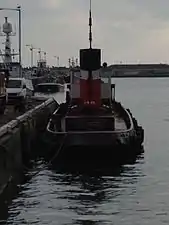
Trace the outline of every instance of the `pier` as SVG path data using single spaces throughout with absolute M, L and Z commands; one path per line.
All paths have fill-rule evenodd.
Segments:
M 0 194 L 2 194 L 7 185 L 14 180 L 16 175 L 24 170 L 25 166 L 24 166 L 26 162 L 30 159 L 32 153 L 31 150 L 33 145 L 38 138 L 38 137 L 44 130 L 48 121 L 48 119 L 56 108 L 58 103 L 53 99 L 49 99 L 43 102 L 35 99 L 32 99 L 27 106 L 28 111 L 21 115 L 18 111 L 16 114 L 12 111 L 11 107 L 7 107 L 7 112 L 1 117 L 0 122 L 0 182 Z

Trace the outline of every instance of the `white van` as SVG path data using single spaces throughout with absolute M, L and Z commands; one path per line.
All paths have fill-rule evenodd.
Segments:
M 9 80 L 7 86 L 8 102 L 9 104 L 13 104 L 14 102 L 14 104 L 19 101 L 20 102 L 25 102 L 27 94 L 27 90 L 26 81 L 24 78 L 9 78 Z

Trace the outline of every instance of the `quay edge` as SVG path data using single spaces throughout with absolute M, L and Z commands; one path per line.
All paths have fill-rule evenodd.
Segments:
M 38 105 L 32 109 L 1 127 L 0 128 L 0 196 L 11 181 L 15 179 L 15 175 L 23 172 L 25 163 L 30 157 L 33 152 L 31 152 L 31 148 L 38 137 L 45 129 L 49 118 L 56 108 L 58 104 L 54 99 L 48 99 L 48 100 Z

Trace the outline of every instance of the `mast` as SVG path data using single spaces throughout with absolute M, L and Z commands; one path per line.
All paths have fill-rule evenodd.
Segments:
M 10 36 L 14 35 L 12 33 L 12 26 L 8 21 L 8 17 L 5 17 L 5 23 L 3 25 L 3 33 L 4 33 L 6 37 L 5 46 L 5 52 L 4 57 L 5 55 L 4 59 L 6 64 L 10 65 L 12 62 L 11 46 L 11 43 Z
M 90 4 L 89 8 L 90 6 L 89 11 L 89 48 L 91 51 L 92 47 L 92 19 L 91 4 L 91 0 L 90 0 Z M 89 86 L 88 91 L 89 100 L 91 98 L 92 94 L 91 82 L 92 78 L 92 72 L 91 68 L 88 72 L 88 88 Z
M 90 49 L 92 49 L 92 18 L 91 5 L 91 0 L 90 0 L 90 4 L 89 13 L 89 37 Z
M 88 107 L 98 107 L 101 103 L 101 86 L 98 73 L 99 75 L 100 65 L 101 55 L 101 51 L 100 49 L 92 48 L 92 5 L 91 7 L 92 0 L 89 0 L 90 4 L 89 9 L 89 48 L 85 49 L 80 49 L 80 68 L 82 76 L 81 75 L 82 79 L 80 79 L 80 97 L 82 104 L 87 104 Z

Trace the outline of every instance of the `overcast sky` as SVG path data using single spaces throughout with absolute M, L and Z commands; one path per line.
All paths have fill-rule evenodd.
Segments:
M 169 63 L 169 0 L 93 0 L 92 4 L 93 18 L 93 47 L 98 47 L 102 49 L 102 59 L 110 64 L 122 62 L 125 63 Z M 17 4 L 20 4 L 22 8 L 22 41 L 23 65 L 30 65 L 30 50 L 24 45 L 31 44 L 47 52 L 48 64 L 52 65 L 56 64 L 56 60 L 54 56 L 60 56 L 60 65 L 68 65 L 68 57 L 78 57 L 80 48 L 88 47 L 88 16 L 89 0 L 0 0 L 0 7 L 16 7 Z M 17 14 L 13 12 L 4 12 L 0 11 L 0 21 L 1 25 L 4 21 L 3 17 L 8 15 L 11 22 L 17 26 Z M 13 38 L 13 47 L 17 47 L 17 38 Z M 3 42 L 4 38 L 1 38 L 1 43 Z M 35 60 L 37 55 L 35 52 Z

